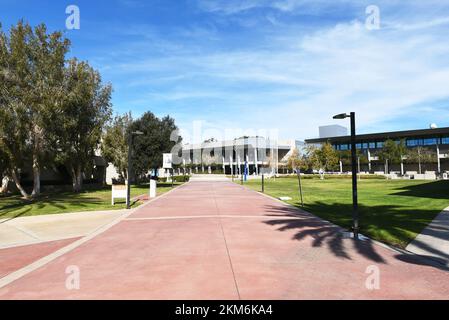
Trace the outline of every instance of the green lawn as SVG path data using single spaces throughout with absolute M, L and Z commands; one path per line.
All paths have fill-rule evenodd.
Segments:
M 362 179 L 359 183 L 359 205 L 361 233 L 378 240 L 403 248 L 412 240 L 445 208 L 449 206 L 449 181 L 428 182 L 409 180 L 396 180 Z M 305 210 L 336 224 L 349 229 L 352 224 L 352 212 L 351 179 L 335 179 L 329 178 L 325 180 L 313 179 L 303 179 L 303 192 L 305 204 Z M 293 198 L 289 203 L 300 207 L 298 181 L 296 177 L 265 180 L 265 192 L 274 197 L 287 196 Z M 261 180 L 252 180 L 244 184 L 257 191 L 261 191 Z
M 103 189 L 86 191 L 80 194 L 76 194 L 69 192 L 63 192 L 52 194 L 48 193 L 33 201 L 25 201 L 18 196 L 0 197 L 0 219 L 8 219 L 16 217 L 41 215 L 48 214 L 56 214 L 74 212 L 124 209 L 126 206 L 124 199 L 116 201 L 116 206 L 111 206 L 111 186 Z M 132 186 L 131 191 L 131 198 L 136 197 L 140 195 L 148 193 L 149 185 L 142 185 L 138 186 Z M 158 183 L 158 196 L 172 189 L 171 183 Z M 141 202 L 132 202 L 134 208 Z M 175 187 L 181 184 L 182 183 L 175 183 Z

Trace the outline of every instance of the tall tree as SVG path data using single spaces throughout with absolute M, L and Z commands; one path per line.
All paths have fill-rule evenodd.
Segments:
M 61 32 L 54 32 L 48 35 L 46 26 L 42 24 L 37 26 L 32 34 L 28 45 L 30 54 L 31 64 L 31 77 L 32 85 L 29 92 L 30 100 L 27 105 L 29 110 L 30 122 L 30 139 L 32 146 L 33 188 L 32 196 L 38 196 L 41 190 L 40 181 L 40 175 L 44 163 L 48 163 L 52 159 L 47 152 L 50 150 L 49 136 L 54 124 L 48 121 L 55 112 L 55 109 L 60 108 L 65 93 L 63 89 L 65 65 L 65 56 L 69 49 L 70 44 L 69 40 L 64 38 Z
M 132 122 L 132 118 L 131 114 L 126 114 L 122 116 L 116 116 L 111 124 L 107 126 L 103 136 L 101 147 L 102 156 L 109 162 L 113 164 L 123 179 L 127 179 L 128 143 L 128 133 Z
M 304 157 L 296 147 L 292 152 L 292 154 L 288 157 L 287 164 L 287 168 L 291 170 L 298 170 L 296 169 L 306 170 L 308 169 L 306 161 Z
M 19 170 L 23 166 L 26 155 L 31 155 L 33 174 L 33 196 L 38 196 L 40 192 L 40 173 L 44 162 L 47 163 L 48 137 L 47 129 L 49 116 L 60 101 L 61 93 L 61 84 L 63 79 L 65 56 L 69 47 L 69 41 L 62 37 L 62 33 L 58 32 L 48 34 L 45 25 L 38 25 L 34 30 L 27 24 L 21 21 L 15 26 L 11 27 L 9 37 L 1 31 L 0 40 L 0 49 L 1 85 L 2 122 L 3 129 L 8 135 L 4 144 L 10 159 L 11 174 L 23 196 L 29 197 L 20 184 L 20 175 Z
M 432 163 L 436 163 L 437 161 L 437 157 L 436 152 L 420 146 L 417 147 L 409 150 L 408 149 L 406 156 L 405 162 L 408 163 L 418 164 L 418 173 L 421 174 L 423 165 L 425 166 L 427 164 Z
M 68 63 L 65 73 L 64 82 L 64 87 L 65 97 L 61 105 L 58 113 L 54 114 L 55 122 L 56 126 L 50 131 L 54 133 L 53 139 L 58 147 L 57 154 L 57 158 L 58 162 L 63 163 L 67 166 L 72 176 L 72 183 L 74 192 L 79 192 L 82 190 L 83 178 L 83 173 L 93 162 L 96 150 L 99 148 L 103 127 L 110 118 L 112 106 L 110 101 L 112 90 L 111 84 L 103 85 L 100 74 L 85 62 L 80 62 L 75 59 L 71 59 Z
M 134 139 L 133 148 L 133 171 L 136 177 L 141 176 L 146 173 L 151 169 L 156 169 L 162 167 L 162 153 L 170 153 L 175 145 L 180 142 L 181 138 L 177 142 L 171 141 L 171 135 L 173 132 L 178 130 L 174 120 L 168 116 L 161 119 L 157 118 L 152 112 L 146 112 L 143 116 L 132 123 L 130 130 L 143 132 L 143 135 Z
M 314 169 L 322 169 L 326 171 L 330 171 L 335 170 L 338 165 L 339 160 L 339 156 L 337 152 L 329 142 L 323 144 L 319 147 L 312 145 L 308 146 L 306 152 L 307 156 L 306 157 L 310 167 Z
M 379 159 L 386 162 L 388 160 L 390 163 L 397 164 L 401 163 L 402 159 L 407 153 L 407 149 L 405 145 L 405 141 L 403 140 L 396 142 L 390 139 L 385 141 L 383 148 L 380 150 L 379 155 Z
M 28 199 L 29 195 L 21 184 L 20 177 L 20 172 L 23 167 L 30 152 L 30 131 L 31 121 L 29 114 L 30 92 L 32 84 L 31 77 L 31 63 L 29 57 L 28 42 L 32 34 L 31 27 L 20 22 L 17 26 L 11 28 L 9 38 L 3 31 L 0 24 L 0 137 L 2 144 L 2 148 L 8 163 L 8 170 L 22 196 Z

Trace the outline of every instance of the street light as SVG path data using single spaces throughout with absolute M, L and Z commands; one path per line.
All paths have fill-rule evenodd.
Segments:
M 133 137 L 136 136 L 143 135 L 144 133 L 140 131 L 134 131 L 129 134 L 128 141 L 128 179 L 127 188 L 127 192 L 126 209 L 130 209 L 131 206 L 130 201 L 130 194 L 131 194 L 130 190 L 132 171 L 132 155 Z
M 345 113 L 334 116 L 333 119 L 343 119 L 350 118 L 351 122 L 351 151 L 352 173 L 352 180 L 353 202 L 353 227 L 354 239 L 359 239 L 359 228 L 358 205 L 357 180 L 357 165 L 356 142 L 356 131 L 355 116 L 355 112 L 351 112 L 349 115 Z

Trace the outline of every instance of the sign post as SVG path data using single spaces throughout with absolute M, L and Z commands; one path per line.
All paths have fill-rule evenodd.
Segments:
M 157 194 L 157 181 L 153 179 L 151 179 L 150 182 L 150 188 L 149 197 L 151 198 L 155 198 Z
M 170 168 L 171 170 L 171 176 L 172 188 L 173 186 L 173 155 L 170 153 L 167 153 L 163 154 L 163 169 L 168 169 L 170 173 Z
M 114 207 L 115 203 L 115 199 L 126 199 L 126 203 L 129 203 L 128 198 L 127 185 L 112 185 L 112 201 L 111 203 Z

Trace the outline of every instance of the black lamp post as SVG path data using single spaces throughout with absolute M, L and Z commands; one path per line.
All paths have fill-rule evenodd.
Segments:
M 356 131 L 355 116 L 355 112 L 351 112 L 349 115 L 345 113 L 337 115 L 332 118 L 337 119 L 343 119 L 350 118 L 351 122 L 351 151 L 352 173 L 353 209 L 353 228 L 354 238 L 357 240 L 359 237 L 358 232 L 359 234 L 359 226 L 358 207 L 358 203 L 357 180 L 357 164 L 356 141 Z
M 140 131 L 130 132 L 128 139 L 128 174 L 127 193 L 126 208 L 130 210 L 131 205 L 130 204 L 130 193 L 131 195 L 130 189 L 132 173 L 132 156 L 133 138 L 134 136 L 143 135 L 144 133 Z

